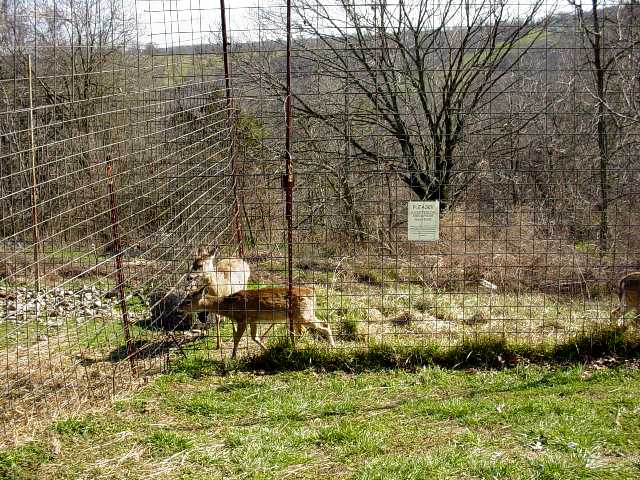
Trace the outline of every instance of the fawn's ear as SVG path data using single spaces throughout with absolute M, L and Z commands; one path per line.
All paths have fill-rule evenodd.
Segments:
M 196 254 L 197 257 L 204 257 L 209 256 L 209 252 L 208 250 L 205 246 L 201 246 L 199 247 L 198 248 Z

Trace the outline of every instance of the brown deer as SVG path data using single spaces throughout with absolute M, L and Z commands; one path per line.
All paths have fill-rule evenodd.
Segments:
M 252 290 L 242 290 L 225 297 L 215 297 L 206 295 L 206 287 L 192 294 L 179 306 L 179 310 L 185 313 L 203 311 L 211 312 L 231 319 L 236 322 L 237 326 L 234 336 L 234 341 L 232 357 L 236 357 L 237 347 L 249 323 L 251 337 L 263 350 L 267 348 L 257 336 L 257 324 L 268 324 L 281 323 L 286 325 L 288 321 L 287 306 L 288 288 L 275 287 Z M 300 334 L 303 326 L 316 331 L 325 337 L 333 347 L 335 343 L 329 325 L 318 320 L 315 315 L 316 300 L 313 288 L 305 287 L 294 287 L 292 291 L 291 304 L 291 316 L 295 333 Z
M 188 285 L 187 291 L 192 292 L 206 287 L 206 296 L 217 297 L 225 297 L 246 288 L 250 273 L 250 268 L 247 262 L 238 258 L 221 259 L 217 263 L 215 252 L 199 247 L 187 279 Z M 220 349 L 220 316 L 215 314 L 216 334 L 216 348 Z
M 614 319 L 624 316 L 628 311 L 633 310 L 636 315 L 634 319 L 637 324 L 638 322 L 638 314 L 640 314 L 640 272 L 634 272 L 627 274 L 620 279 L 618 285 L 619 304 L 611 313 L 611 317 Z

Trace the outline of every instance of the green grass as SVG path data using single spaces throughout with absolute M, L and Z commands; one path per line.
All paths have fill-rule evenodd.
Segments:
M 553 344 L 536 344 L 509 341 L 498 336 L 482 336 L 472 337 L 458 344 L 448 347 L 436 342 L 428 342 L 414 345 L 390 342 L 379 343 L 374 341 L 333 348 L 305 337 L 298 339 L 296 347 L 291 347 L 282 335 L 278 341 L 272 341 L 266 351 L 244 357 L 233 362 L 206 359 L 199 354 L 179 360 L 172 367 L 179 370 L 184 367 L 193 372 L 200 367 L 205 373 L 214 372 L 224 373 L 230 370 L 277 372 L 287 370 L 303 370 L 311 367 L 327 371 L 343 370 L 353 372 L 381 369 L 412 369 L 435 365 L 451 368 L 473 367 L 490 368 L 517 365 L 523 363 L 541 363 L 562 365 L 568 363 L 612 356 L 620 358 L 640 358 L 640 334 L 634 330 L 611 327 L 578 334 L 561 343 Z
M 47 327 L 43 320 L 31 320 L 27 322 L 18 324 L 7 322 L 0 326 L 0 348 L 13 349 L 17 346 L 24 347 L 32 346 L 39 341 L 47 341 L 47 338 L 54 338 L 48 342 L 56 345 L 58 336 L 64 341 L 79 345 L 82 348 L 88 348 L 98 350 L 102 350 L 120 345 L 124 340 L 119 312 L 115 311 L 109 316 L 102 315 L 89 318 L 81 322 L 77 322 L 75 318 L 69 317 L 60 325 Z M 134 323 L 130 327 L 132 337 L 139 339 L 152 338 L 153 334 L 141 326 Z
M 47 327 L 42 322 L 34 319 L 23 323 L 19 323 L 7 321 L 0 324 L 0 348 L 7 349 L 18 345 L 27 347 L 37 343 L 40 335 L 47 331 Z
M 52 430 L 62 436 L 86 436 L 95 433 L 97 427 L 95 419 L 91 417 L 78 418 L 76 417 L 70 417 L 58 421 L 52 426 Z
M 39 478 L 37 472 L 40 466 L 52 460 L 53 457 L 47 448 L 40 442 L 30 442 L 17 448 L 0 450 L 0 480 L 20 480 L 35 479 Z
M 561 343 L 576 334 L 596 328 L 608 327 L 611 310 L 618 300 L 612 294 L 595 291 L 573 295 L 516 289 L 512 291 L 500 289 L 494 292 L 478 286 L 476 281 L 447 290 L 434 288 L 420 282 L 419 269 L 396 271 L 397 266 L 390 264 L 370 266 L 326 263 L 302 260 L 300 264 L 306 267 L 294 269 L 294 282 L 314 286 L 318 305 L 317 314 L 322 320 L 330 322 L 342 340 L 354 341 L 369 340 L 413 345 L 436 340 L 448 346 L 482 335 L 494 335 L 517 341 L 540 344 L 549 343 Z M 407 325 L 393 325 L 388 318 L 409 312 Z M 258 265 L 258 269 L 271 270 L 280 268 L 279 262 L 265 262 Z M 251 288 L 259 288 L 269 284 L 256 282 Z M 377 320 L 373 313 L 381 314 L 384 320 Z
M 325 271 L 319 267 L 296 270 L 298 280 L 316 285 L 319 318 L 331 322 L 339 344 L 333 349 L 307 334 L 297 340 L 296 349 L 276 339 L 287 336 L 282 325 L 272 329 L 266 354 L 256 355 L 257 347 L 244 351 L 236 361 L 212 351 L 216 339 L 209 337 L 184 345 L 186 359 L 177 352 L 170 373 L 156 378 L 135 394 L 118 399 L 106 412 L 74 415 L 51 422 L 35 442 L 0 451 L 0 479 L 53 478 L 351 478 L 356 479 L 395 478 L 640 478 L 640 375 L 637 366 L 640 350 L 639 330 L 617 328 L 608 323 L 609 298 L 562 297 L 532 292 L 447 292 L 400 280 L 385 268 L 351 271 Z M 93 318 L 67 332 L 67 324 L 59 329 L 75 350 L 88 349 L 87 357 L 102 358 L 125 345 L 118 313 L 110 319 Z M 606 369 L 588 362 L 611 355 L 619 359 L 634 359 L 626 366 Z M 132 335 L 139 341 L 158 339 L 157 333 L 132 324 Z M 130 297 L 129 312 L 142 314 L 146 309 L 137 297 Z M 229 348 L 232 322 L 224 321 L 221 335 Z M 410 312 L 407 322 L 391 322 L 390 317 Z M 249 288 L 269 285 L 269 277 L 256 280 Z
M 108 257 L 102 252 L 93 250 L 85 246 L 77 244 L 77 245 L 64 247 L 48 245 L 43 248 L 43 254 L 47 259 L 61 261 L 82 260 L 82 263 L 90 263 L 95 262 L 97 254 L 97 260 L 103 260 Z
M 574 479 L 585 478 L 631 479 L 640 477 L 640 371 L 635 363 L 606 369 L 594 365 L 574 364 L 559 368 L 543 365 L 520 365 L 512 369 L 463 371 L 424 366 L 413 371 L 397 370 L 364 371 L 358 375 L 342 372 L 320 373 L 316 370 L 261 375 L 239 372 L 214 377 L 198 368 L 183 368 L 159 377 L 138 393 L 121 399 L 102 414 L 58 420 L 40 442 L 0 452 L 1 478 L 176 478 L 185 479 L 227 478 L 482 479 Z
M 192 447 L 192 441 L 187 437 L 171 431 L 163 430 L 156 430 L 145 437 L 144 442 L 150 449 L 153 454 L 160 457 L 168 456 L 180 452 L 188 450 Z
M 132 313 L 145 313 L 148 311 L 148 307 L 145 300 L 144 300 L 137 295 L 133 295 L 128 298 L 126 304 L 127 302 L 127 310 Z

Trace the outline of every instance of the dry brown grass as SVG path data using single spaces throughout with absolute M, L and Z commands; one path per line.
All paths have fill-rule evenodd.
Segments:
M 498 286 L 501 291 L 529 291 L 594 298 L 614 292 L 619 278 L 626 272 L 640 268 L 640 236 L 635 239 L 633 225 L 640 223 L 640 218 L 630 212 L 617 212 L 610 217 L 610 249 L 600 256 L 595 239 L 586 240 L 562 225 L 547 225 L 539 217 L 539 212 L 525 208 L 509 213 L 508 221 L 500 224 L 488 222 L 479 212 L 470 213 L 464 205 L 459 205 L 455 210 L 447 212 L 440 220 L 440 241 L 431 243 L 407 242 L 403 225 L 393 232 L 394 240 L 381 241 L 373 237 L 358 245 L 351 242 L 338 245 L 334 237 L 306 232 L 304 238 L 306 246 L 296 250 L 295 267 L 308 276 L 312 273 L 341 276 L 343 281 L 336 281 L 336 289 L 346 292 L 352 291 L 351 285 L 368 284 L 372 286 L 415 283 L 439 290 L 452 291 L 464 291 L 477 288 L 479 281 L 484 279 Z M 263 259 L 262 265 L 272 264 L 284 269 L 284 257 L 268 262 Z
M 136 378 L 131 375 L 128 361 L 110 363 L 100 362 L 86 362 L 79 356 L 67 351 L 59 346 L 66 343 L 64 338 L 49 338 L 27 347 L 18 346 L 13 351 L 14 358 L 5 357 L 7 363 L 1 366 L 6 373 L 5 380 L 6 392 L 0 401 L 0 423 L 2 427 L 0 438 L 0 448 L 21 443 L 37 435 L 55 418 L 89 410 L 109 407 L 115 395 L 125 392 L 138 385 L 143 381 L 143 377 Z
M 442 216 L 440 227 L 440 241 L 422 244 L 406 242 L 404 235 L 400 235 L 397 251 L 384 253 L 386 259 L 380 262 L 370 250 L 366 255 L 354 255 L 356 277 L 362 279 L 377 271 L 379 276 L 402 283 L 414 282 L 423 283 L 433 288 L 458 291 L 477 287 L 479 280 L 484 279 L 496 284 L 502 291 L 530 290 L 545 293 L 579 295 L 590 297 L 613 291 L 620 276 L 627 271 L 637 269 L 639 262 L 637 254 L 640 249 L 640 239 L 628 237 L 634 221 L 619 214 L 611 220 L 611 250 L 605 255 L 599 256 L 595 242 L 573 240 L 567 232 L 552 230 L 541 224 L 534 211 L 526 209 L 511 213 L 509 224 L 495 225 L 483 220 L 479 213 L 470 213 L 462 206 Z

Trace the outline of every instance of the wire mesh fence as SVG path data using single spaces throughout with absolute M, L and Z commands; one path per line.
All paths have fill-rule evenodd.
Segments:
M 5 0 L 0 7 L 0 74 L 1 324 L 4 426 L 24 422 L 35 411 L 102 399 L 163 368 L 172 357 L 198 351 L 221 359 L 230 353 L 236 324 L 253 323 L 262 308 L 262 342 L 288 337 L 298 303 L 315 305 L 316 326 L 329 325 L 337 348 L 365 348 L 372 343 L 453 346 L 468 339 L 483 337 L 550 345 L 610 324 L 618 277 L 638 268 L 637 202 L 640 81 L 640 6 L 634 2 L 478 2 L 267 0 L 207 4 L 181 1 L 52 0 Z M 236 318 L 211 329 L 206 317 L 179 314 L 175 306 L 195 287 L 209 286 L 210 310 Z M 301 349 L 322 340 L 304 334 L 295 341 Z M 260 349 L 244 337 L 241 355 Z
M 24 421 L 37 410 L 53 410 L 80 399 L 91 405 L 130 384 L 132 366 L 137 376 L 162 368 L 170 350 L 180 343 L 156 318 L 149 322 L 148 309 L 179 291 L 195 243 L 229 243 L 233 203 L 233 180 L 230 155 L 231 137 L 219 51 L 185 53 L 169 41 L 171 22 L 142 21 L 144 11 L 160 16 L 161 1 L 140 5 L 126 2 L 44 2 L 4 2 L 0 13 L 2 110 L 0 114 L 2 213 L 2 323 L 0 327 L 3 353 L 0 362 L 4 384 L 2 415 L 5 421 Z M 141 42 L 162 37 L 163 47 Z
M 242 119 L 251 119 L 259 146 L 244 149 L 253 167 L 271 157 L 282 170 L 283 110 L 287 92 L 286 57 L 291 56 L 293 122 L 291 148 L 294 177 L 292 233 L 293 284 L 315 286 L 321 317 L 329 322 L 340 339 L 408 344 L 437 341 L 447 347 L 480 335 L 537 343 L 554 343 L 608 323 L 618 277 L 637 267 L 633 209 L 637 153 L 638 32 L 634 22 L 640 7 L 625 3 L 567 4 L 547 2 L 345 2 L 294 1 L 291 7 L 292 37 L 289 53 L 282 32 L 289 11 L 281 4 L 262 3 L 253 10 L 241 8 L 232 57 Z M 438 241 L 409 241 L 411 235 L 426 239 L 409 210 L 412 199 L 428 202 L 410 208 L 439 208 Z M 276 199 L 265 202 L 261 188 L 244 194 L 245 207 L 253 213 L 280 199 L 275 187 Z M 262 240 L 254 218 L 246 218 L 247 231 L 257 231 L 257 248 L 273 248 L 273 239 Z

